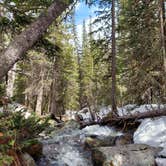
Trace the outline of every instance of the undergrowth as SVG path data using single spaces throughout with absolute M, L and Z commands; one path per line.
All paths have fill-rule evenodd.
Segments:
M 15 163 L 15 158 L 19 158 L 17 154 L 24 152 L 24 149 L 38 142 L 37 138 L 39 133 L 41 133 L 47 126 L 48 128 L 48 118 L 44 119 L 38 118 L 40 117 L 35 116 L 35 114 L 30 115 L 28 118 L 25 118 L 25 111 L 20 111 L 18 112 L 8 112 L 0 113 L 0 166 L 7 165 L 7 166 L 11 164 Z

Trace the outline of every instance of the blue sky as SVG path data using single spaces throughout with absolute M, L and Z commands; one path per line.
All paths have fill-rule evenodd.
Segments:
M 88 32 L 89 28 L 90 18 L 91 15 L 91 21 L 93 21 L 94 20 L 96 15 L 95 12 L 97 9 L 98 11 L 98 7 L 96 6 L 92 6 L 90 9 L 89 6 L 82 2 L 81 2 L 76 5 L 75 14 L 75 18 L 77 30 L 77 33 L 79 41 L 81 42 L 82 34 L 82 26 L 84 19 L 85 21 L 86 25 L 86 29 Z M 92 28 L 93 30 L 93 27 Z
M 76 21 L 76 25 L 81 24 L 82 24 L 83 20 L 85 20 L 85 21 L 89 19 L 90 15 L 91 17 L 95 17 L 95 12 L 94 11 L 98 8 L 94 6 L 90 8 L 84 3 L 82 2 L 80 3 L 78 3 L 76 7 L 76 11 L 75 15 Z

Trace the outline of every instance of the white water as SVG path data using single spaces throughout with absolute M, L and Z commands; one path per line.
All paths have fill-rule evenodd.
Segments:
M 51 139 L 43 141 L 44 145 L 44 149 L 43 152 L 46 158 L 47 162 L 43 162 L 42 158 L 40 163 L 39 161 L 38 163 L 39 166 L 92 166 L 93 164 L 92 165 L 91 155 L 89 151 L 85 149 L 84 145 L 84 141 L 87 135 L 88 136 L 93 135 L 114 136 L 122 134 L 120 133 L 115 131 L 115 129 L 108 127 L 102 127 L 98 125 L 93 125 L 95 126 L 91 126 L 84 128 L 86 129 L 81 130 L 77 128 L 74 129 L 70 128 L 65 128 L 67 129 L 61 131 L 57 134 L 53 135 Z

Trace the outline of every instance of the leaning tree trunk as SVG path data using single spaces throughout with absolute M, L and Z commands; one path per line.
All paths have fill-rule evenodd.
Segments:
M 3 78 L 16 62 L 23 58 L 24 55 L 26 51 L 32 47 L 33 45 L 41 36 L 46 30 L 53 21 L 62 14 L 62 12 L 66 10 L 66 8 L 74 1 L 72 0 L 67 0 L 69 1 L 61 0 L 55 0 L 51 6 L 39 16 L 39 18 L 26 29 L 19 35 L 14 38 L 13 42 L 10 43 L 7 49 L 3 51 L 0 55 L 0 80 Z

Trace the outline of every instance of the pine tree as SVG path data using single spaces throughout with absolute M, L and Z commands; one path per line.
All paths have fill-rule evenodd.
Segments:
M 156 1 L 139 1 L 135 2 L 133 1 L 127 0 L 125 1 L 121 1 L 121 8 L 119 29 L 121 33 L 120 34 L 120 53 L 123 60 L 123 67 L 124 65 L 123 74 L 123 80 L 127 89 L 126 97 L 127 95 L 126 101 L 139 104 L 156 102 L 156 100 L 162 100 L 163 93 L 162 88 L 163 83 L 161 79 L 162 75 L 161 70 L 162 70 L 161 51 L 157 48 L 159 48 L 159 32 L 158 21 L 159 23 L 158 16 L 158 9 Z
M 93 67 L 94 69 L 93 62 L 93 56 L 90 50 L 90 41 L 88 37 L 89 36 L 86 29 L 86 24 L 84 20 L 83 24 L 83 28 L 82 47 L 82 57 L 81 62 L 82 78 L 83 94 L 83 102 L 85 105 L 86 106 L 92 105 L 94 99 L 93 98 L 92 90 L 93 86 L 93 81 L 92 83 L 93 75 Z

